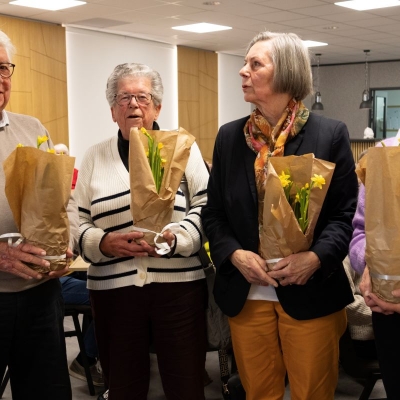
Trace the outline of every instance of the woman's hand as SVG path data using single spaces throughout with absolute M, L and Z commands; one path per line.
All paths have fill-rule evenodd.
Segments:
M 388 315 L 395 313 L 395 312 L 400 313 L 400 304 L 396 304 L 384 301 L 377 296 L 372 292 L 372 286 L 369 272 L 369 268 L 366 266 L 364 270 L 360 284 L 360 289 L 366 303 L 370 307 L 372 311 L 382 313 Z M 400 297 L 400 288 L 392 292 L 393 296 Z
M 236 250 L 230 255 L 230 260 L 234 266 L 238 269 L 249 283 L 265 286 L 271 285 L 277 287 L 279 284 L 266 273 L 267 269 L 266 261 L 257 254 L 250 251 L 242 250 Z
M 291 284 L 301 285 L 305 284 L 320 266 L 320 261 L 317 255 L 311 251 L 306 251 L 290 255 L 277 262 L 268 273 L 269 276 L 279 281 L 282 286 L 293 285 Z
M 25 263 L 29 263 L 35 265 L 46 268 L 50 267 L 50 262 L 39 257 L 47 255 L 44 250 L 27 243 L 23 243 L 15 247 L 8 246 L 8 243 L 0 242 L 0 271 L 9 273 L 25 279 L 42 279 L 43 275 L 35 271 L 26 265 Z
M 162 256 L 156 252 L 156 246 L 154 245 L 150 245 L 144 240 L 140 241 L 139 241 L 143 248 L 148 254 L 148 256 L 160 258 Z M 165 230 L 162 235 L 163 239 L 167 242 L 168 246 L 172 249 L 174 241 L 176 238 L 174 234 L 169 230 Z
M 109 257 L 141 257 L 148 256 L 152 246 L 149 246 L 144 240 L 137 243 L 136 241 L 141 239 L 145 235 L 141 232 L 137 232 L 133 231 L 128 233 L 123 233 L 111 232 L 104 236 L 100 244 L 100 249 L 103 254 Z

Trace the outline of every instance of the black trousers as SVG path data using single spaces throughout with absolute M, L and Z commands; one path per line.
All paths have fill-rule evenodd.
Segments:
M 150 343 L 155 347 L 161 379 L 165 395 L 168 400 L 204 400 L 204 376 L 206 341 L 205 315 L 206 289 L 205 280 L 179 283 L 153 283 L 140 287 L 132 286 L 109 290 L 90 290 L 91 301 L 96 329 L 96 336 L 101 363 L 110 400 L 146 400 L 150 382 L 150 362 L 149 349 Z
M 71 400 L 72 396 L 68 370 L 63 323 L 63 303 L 61 295 L 61 288 L 58 279 L 52 279 L 46 282 L 26 291 L 14 293 L 0 293 L 0 371 L 4 371 L 9 366 L 12 395 L 13 400 L 39 399 L 44 400 Z
M 372 315 L 372 320 L 378 357 L 384 385 L 388 400 L 400 400 L 400 318 L 400 314 L 396 313 L 389 315 L 373 312 Z

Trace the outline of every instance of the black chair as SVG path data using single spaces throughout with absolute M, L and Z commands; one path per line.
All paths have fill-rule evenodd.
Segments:
M 0 375 L 2 378 L 0 386 L 0 399 L 1 399 L 4 393 L 4 392 L 9 380 L 9 371 L 7 367 L 6 370 Z
M 346 374 L 362 382 L 363 384 L 363 390 L 358 400 L 369 400 L 374 387 L 377 381 L 382 378 L 379 366 L 378 360 L 374 358 L 363 358 L 358 356 L 355 349 L 353 340 L 351 337 L 348 327 L 340 340 L 339 345 L 339 358 L 340 364 Z M 386 400 L 386 398 L 382 399 L 375 399 L 378 400 Z
M 90 367 L 88 359 L 86 353 L 84 345 L 84 334 L 86 330 L 92 319 L 92 311 L 90 305 L 75 305 L 65 304 L 65 317 L 70 316 L 72 317 L 74 325 L 74 330 L 65 331 L 65 337 L 72 337 L 76 336 L 77 338 L 83 365 L 87 381 L 89 392 L 91 396 L 95 396 L 95 390 L 92 378 L 90 371 Z M 82 324 L 82 328 L 79 320 L 79 314 L 83 314 Z

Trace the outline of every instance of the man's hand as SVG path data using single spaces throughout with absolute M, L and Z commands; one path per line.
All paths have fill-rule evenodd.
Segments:
M 46 276 L 51 279 L 59 278 L 67 274 L 69 270 L 69 267 L 72 256 L 73 258 L 73 253 L 71 249 L 69 248 L 68 248 L 66 253 L 66 257 L 67 261 L 66 266 L 64 269 L 56 271 L 52 271 Z
M 49 269 L 50 262 L 39 257 L 41 256 L 45 256 L 46 252 L 42 249 L 26 243 L 20 244 L 16 247 L 9 246 L 7 242 L 0 242 L 0 271 L 9 273 L 25 279 L 42 279 L 43 275 L 35 271 L 25 264 L 28 263 Z

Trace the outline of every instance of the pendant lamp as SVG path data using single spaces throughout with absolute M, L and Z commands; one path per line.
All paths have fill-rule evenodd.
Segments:
M 321 94 L 319 90 L 319 70 L 320 58 L 321 54 L 316 54 L 317 60 L 317 64 L 316 79 L 317 83 L 316 88 L 317 89 L 315 95 L 315 101 L 311 108 L 312 110 L 317 111 L 324 110 L 323 103 L 322 105 L 321 98 Z
M 368 63 L 367 58 L 369 54 L 370 50 L 364 50 L 365 56 L 365 88 L 362 94 L 362 101 L 360 105 L 360 109 L 368 109 L 372 108 L 372 99 L 370 99 L 368 83 L 369 83 Z

